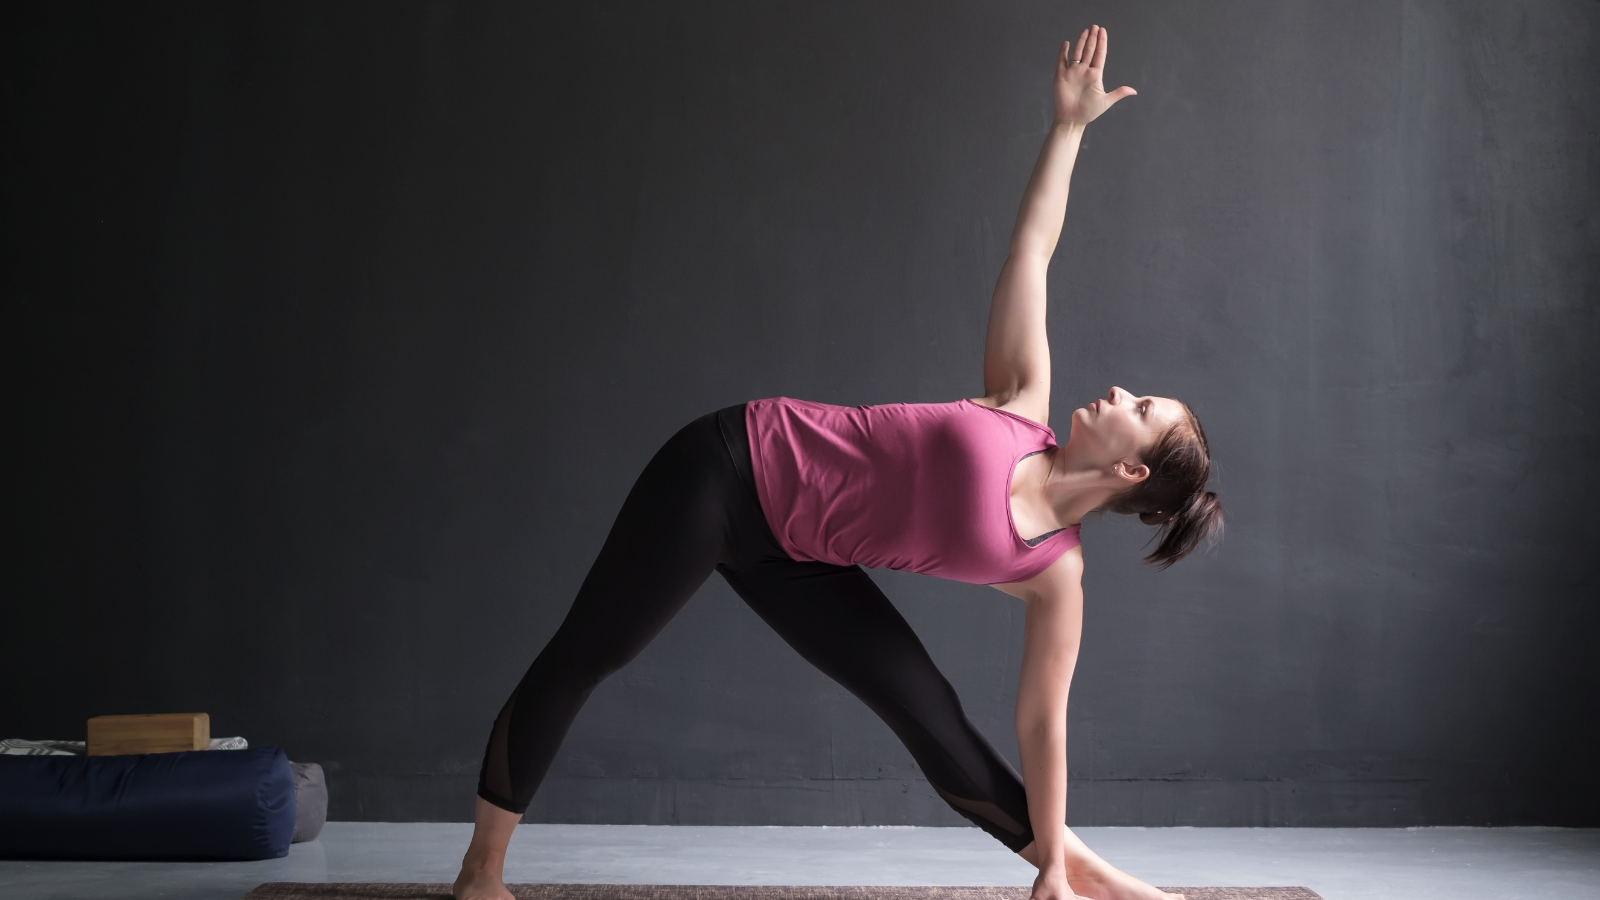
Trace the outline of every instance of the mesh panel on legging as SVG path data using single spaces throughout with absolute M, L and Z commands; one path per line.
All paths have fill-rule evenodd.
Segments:
M 778 546 L 755 498 L 742 405 L 696 419 L 668 440 L 642 472 L 625 501 L 565 620 L 504 705 L 493 727 L 480 776 L 479 797 L 517 814 L 526 810 L 579 709 L 599 682 L 637 655 L 716 569 L 746 603 L 801 655 L 866 703 L 903 741 L 935 789 L 955 810 L 1015 851 L 1032 842 L 1024 789 L 1016 772 L 968 720 L 955 693 L 908 624 L 862 569 L 791 560 Z

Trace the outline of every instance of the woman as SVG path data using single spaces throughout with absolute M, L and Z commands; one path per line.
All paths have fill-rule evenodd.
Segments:
M 1210 463 L 1200 425 L 1181 402 L 1117 389 L 1073 413 L 1069 441 L 1059 447 L 1047 425 L 1051 376 L 1046 330 L 1046 270 L 1060 233 L 1073 164 L 1085 126 L 1133 89 L 1102 90 L 1107 34 L 1096 25 L 1062 47 L 1055 77 L 1056 118 L 1031 178 L 992 301 L 984 362 L 984 396 L 950 403 L 849 408 L 777 398 L 720 410 L 686 425 L 659 450 L 635 483 L 561 627 L 530 668 L 494 723 L 480 778 L 475 831 L 454 890 L 458 900 L 510 898 L 501 880 L 506 845 L 580 707 L 597 683 L 629 661 L 657 634 L 714 569 L 799 653 L 868 704 L 900 736 L 937 792 L 963 815 L 1039 868 L 1034 899 L 1169 897 L 1100 860 L 1066 828 L 1066 705 L 1081 632 L 1079 521 L 1092 510 L 1134 513 L 1163 530 L 1149 562 L 1169 566 L 1221 526 L 1217 496 L 1204 490 Z M 904 620 L 861 569 L 863 565 L 921 572 L 995 587 L 1026 602 L 1025 646 L 1015 716 L 1023 770 L 1021 778 L 966 719 L 958 699 Z

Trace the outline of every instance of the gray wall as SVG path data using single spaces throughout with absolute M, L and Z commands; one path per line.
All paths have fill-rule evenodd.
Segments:
M 1056 42 L 1093 21 L 1112 29 L 1111 82 L 1140 89 L 1088 134 L 1051 283 L 1056 421 L 1112 384 L 1186 398 L 1208 426 L 1230 524 L 1221 548 L 1161 574 L 1137 565 L 1145 530 L 1110 518 L 1086 526 L 1087 636 L 1071 706 L 1072 823 L 1166 825 L 1600 824 L 1591 744 L 1596 688 L 1597 327 L 1599 8 L 1594 2 L 918 3 L 460 4 L 40 7 L 6 14 L 4 56 L 4 275 L 11 467 L 0 727 L 9 737 L 74 737 L 90 714 L 206 709 L 217 734 L 240 734 L 328 767 L 335 819 L 466 819 L 490 717 L 562 616 L 632 479 L 661 441 L 690 417 L 743 399 L 780 394 L 844 404 L 948 400 L 977 394 L 987 298 L 1049 109 L 1047 77 Z M 529 818 L 561 822 L 965 824 L 942 805 L 885 726 L 787 649 L 715 576 L 657 642 L 592 697 Z M 1014 756 L 1009 718 L 1020 648 L 1021 604 L 988 589 L 878 571 L 987 734 Z

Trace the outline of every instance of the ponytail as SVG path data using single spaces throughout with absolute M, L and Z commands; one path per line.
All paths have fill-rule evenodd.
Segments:
M 1203 542 L 1214 543 L 1223 532 L 1223 510 L 1216 493 L 1205 489 L 1210 473 L 1209 447 L 1198 420 L 1185 404 L 1186 420 L 1171 427 L 1148 448 L 1140 453 L 1139 462 L 1150 470 L 1149 477 L 1110 501 L 1106 508 L 1113 512 L 1138 515 L 1143 524 L 1158 526 L 1157 547 L 1143 560 L 1163 570 L 1189 554 Z

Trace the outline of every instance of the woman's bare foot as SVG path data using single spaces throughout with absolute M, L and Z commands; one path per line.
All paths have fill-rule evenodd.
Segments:
M 1067 885 L 1075 895 L 1092 900 L 1185 900 L 1184 895 L 1163 892 L 1117 869 L 1098 856 L 1069 829 L 1064 834 L 1067 851 Z M 1017 852 L 1019 856 L 1036 867 L 1040 865 L 1038 848 L 1033 842 Z
M 488 867 L 469 868 L 464 862 L 463 869 L 452 887 L 455 900 L 516 900 L 503 883 L 499 867 L 494 871 L 489 871 Z
M 461 871 L 453 886 L 454 900 L 515 900 L 503 882 L 503 870 L 508 845 L 521 816 L 487 802 L 480 797 L 476 800 L 474 833 L 463 860 Z
M 1083 870 L 1068 876 L 1068 884 L 1074 893 L 1090 900 L 1184 900 L 1184 895 L 1163 892 L 1121 871 L 1107 865 Z

